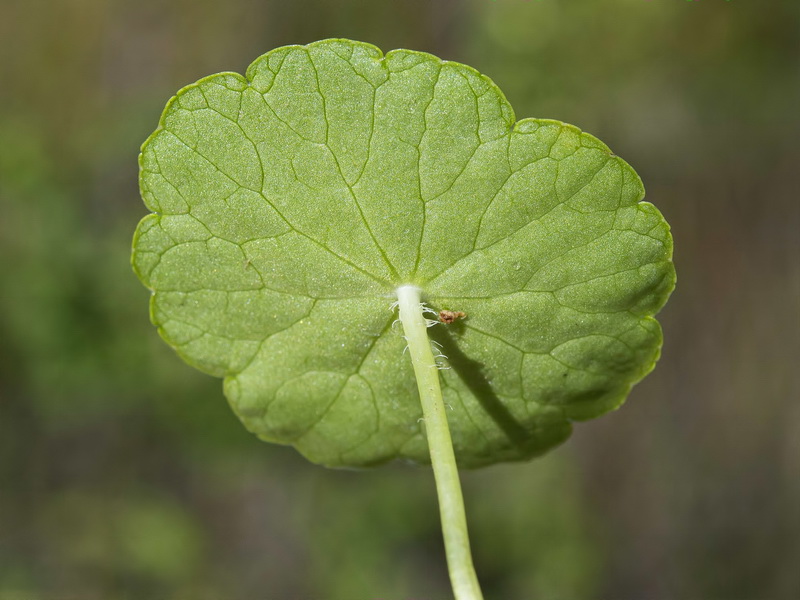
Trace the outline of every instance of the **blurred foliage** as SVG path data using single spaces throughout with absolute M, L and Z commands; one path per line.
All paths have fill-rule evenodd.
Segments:
M 432 480 L 427 470 L 399 466 L 373 471 L 330 471 L 308 464 L 289 449 L 260 443 L 244 431 L 225 404 L 218 381 L 198 374 L 175 357 L 147 322 L 147 295 L 128 268 L 130 236 L 144 209 L 137 195 L 136 153 L 172 93 L 201 76 L 224 70 L 242 71 L 254 57 L 279 45 L 348 36 L 389 49 L 406 46 L 470 64 L 497 80 L 520 116 L 550 117 L 572 122 L 604 139 L 641 173 L 652 199 L 673 225 L 680 286 L 663 315 L 666 343 L 662 362 L 619 413 L 579 427 L 572 441 L 543 460 L 466 473 L 465 490 L 478 568 L 488 598 L 675 598 L 792 600 L 800 597 L 800 435 L 800 376 L 800 211 L 795 180 L 800 157 L 800 4 L 645 0 L 581 3 L 552 0 L 260 1 L 5 0 L 0 6 L 0 310 L 0 597 L 123 598 L 443 598 L 449 595 Z

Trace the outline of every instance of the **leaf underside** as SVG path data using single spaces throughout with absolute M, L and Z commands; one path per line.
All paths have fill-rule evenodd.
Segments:
M 167 105 L 158 127 L 142 147 L 140 187 L 150 214 L 141 221 L 134 238 L 133 268 L 152 292 L 151 315 L 162 336 L 191 365 L 224 379 L 225 396 L 246 427 L 264 440 L 293 445 L 312 461 L 333 466 L 363 466 L 398 458 L 428 463 L 428 452 L 414 376 L 392 305 L 398 285 L 415 284 L 430 308 L 463 311 L 467 317 L 428 329 L 444 355 L 441 381 L 457 458 L 463 468 L 528 458 L 548 450 L 569 437 L 572 421 L 594 418 L 621 405 L 632 386 L 652 369 L 661 350 L 661 330 L 652 316 L 663 306 L 675 283 L 669 227 L 656 208 L 643 201 L 643 185 L 631 167 L 595 138 L 557 120 L 515 119 L 511 106 L 493 82 L 470 67 L 409 50 L 382 51 L 370 45 L 346 40 L 327 40 L 308 45 L 278 48 L 257 59 L 243 76 L 233 73 L 215 74 L 181 90 Z

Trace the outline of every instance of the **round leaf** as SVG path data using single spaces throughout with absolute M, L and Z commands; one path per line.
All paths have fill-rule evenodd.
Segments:
M 669 227 L 655 207 L 643 201 L 644 189 L 634 170 L 596 138 L 560 121 L 515 118 L 511 107 L 493 82 L 470 67 L 414 51 L 396 50 L 384 55 L 374 46 L 346 40 L 328 40 L 304 46 L 281 47 L 255 60 L 244 77 L 234 73 L 215 74 L 183 89 L 168 103 L 159 126 L 141 149 L 141 192 L 151 213 L 141 221 L 134 239 L 133 265 L 142 282 L 153 291 L 150 313 L 162 336 L 189 364 L 224 379 L 225 395 L 247 428 L 265 440 L 293 445 L 311 460 L 328 465 L 370 465 L 399 457 L 427 463 L 428 453 L 413 372 L 392 306 L 398 285 L 417 285 L 429 307 L 459 315 L 428 329 L 443 354 L 441 378 L 456 454 L 461 467 L 522 459 L 542 453 L 567 438 L 573 421 L 592 418 L 620 406 L 632 386 L 653 368 L 661 347 L 661 331 L 652 316 L 662 307 L 675 283 Z

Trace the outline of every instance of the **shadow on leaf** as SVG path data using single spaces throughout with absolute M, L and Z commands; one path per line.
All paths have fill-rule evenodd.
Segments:
M 495 393 L 485 374 L 485 366 L 481 362 L 469 358 L 458 346 L 453 336 L 463 332 L 464 322 L 457 321 L 447 326 L 436 326 L 429 329 L 429 337 L 441 346 L 442 352 L 447 358 L 450 366 L 478 400 L 482 407 L 504 433 L 514 447 L 523 448 L 530 445 L 531 436 L 512 414 Z

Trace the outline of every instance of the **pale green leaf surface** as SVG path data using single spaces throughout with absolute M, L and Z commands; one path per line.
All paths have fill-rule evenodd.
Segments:
M 661 331 L 654 318 L 675 285 L 670 229 L 656 208 L 644 201 L 641 181 L 631 167 L 595 138 L 556 120 L 518 120 L 496 84 L 470 67 L 417 52 L 397 50 L 384 55 L 374 46 L 345 40 L 328 40 L 309 45 L 279 48 L 254 61 L 245 77 L 232 73 L 215 74 L 181 90 L 168 104 L 159 127 L 142 147 L 141 193 L 152 214 L 142 219 L 134 239 L 133 265 L 152 295 L 151 314 L 163 337 L 193 366 L 224 379 L 225 394 L 246 427 L 265 440 L 291 444 L 313 461 L 331 465 L 369 465 L 400 457 L 426 463 L 428 457 L 415 381 L 392 305 L 398 285 L 417 284 L 430 308 L 465 311 L 467 319 L 428 329 L 446 357 L 441 377 L 456 454 L 463 467 L 536 456 L 567 438 L 574 420 L 593 418 L 622 404 L 632 385 L 652 370 L 661 347 Z

